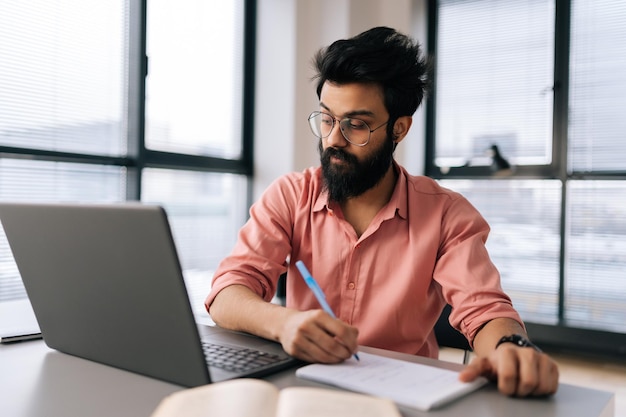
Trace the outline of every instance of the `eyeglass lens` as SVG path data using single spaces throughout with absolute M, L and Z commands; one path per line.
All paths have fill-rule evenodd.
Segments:
M 367 143 L 370 137 L 370 127 L 363 121 L 359 119 L 349 118 L 345 118 L 338 123 L 344 137 L 350 142 L 357 145 L 361 145 Z M 312 132 L 319 138 L 325 138 L 330 136 L 336 120 L 331 115 L 321 112 L 315 112 L 309 117 L 309 121 Z

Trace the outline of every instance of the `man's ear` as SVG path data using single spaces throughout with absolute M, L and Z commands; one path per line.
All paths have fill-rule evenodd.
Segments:
M 395 122 L 393 129 L 393 139 L 396 144 L 402 141 L 406 136 L 412 124 L 412 116 L 400 116 Z

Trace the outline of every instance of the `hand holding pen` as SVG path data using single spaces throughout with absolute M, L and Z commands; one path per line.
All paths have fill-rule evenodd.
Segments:
M 321 306 L 324 311 L 332 317 L 336 318 L 334 313 L 328 304 L 325 296 L 321 288 L 314 279 L 311 274 L 302 261 L 297 261 L 296 266 L 307 284 L 314 294 L 317 300 Z M 355 352 L 354 357 L 357 361 L 360 360 L 358 354 Z

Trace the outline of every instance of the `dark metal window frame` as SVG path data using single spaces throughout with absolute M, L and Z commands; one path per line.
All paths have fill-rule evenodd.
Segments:
M 527 329 L 532 339 L 544 347 L 555 350 L 622 358 L 626 352 L 626 334 L 598 330 L 574 328 L 568 325 L 564 317 L 565 305 L 565 256 L 564 239 L 566 228 L 567 182 L 574 179 L 585 179 L 622 180 L 626 179 L 626 172 L 567 172 L 567 157 L 569 82 L 570 30 L 571 0 L 555 0 L 556 9 L 555 18 L 554 93 L 553 115 L 552 162 L 548 165 L 518 166 L 515 173 L 507 179 L 559 179 L 562 184 L 560 236 L 561 236 L 558 308 L 558 324 L 550 325 L 526 322 Z M 433 73 L 433 89 L 427 101 L 426 112 L 425 171 L 426 175 L 436 179 L 489 179 L 493 174 L 489 167 L 452 167 L 445 175 L 435 163 L 436 80 L 436 69 Z M 437 64 L 438 0 L 428 0 L 428 29 L 427 52 L 434 59 L 435 70 Z
M 127 155 L 123 157 L 52 151 L 47 150 L 0 146 L 0 157 L 7 158 L 117 166 L 126 168 L 127 200 L 141 200 L 141 176 L 144 168 L 160 168 L 246 175 L 249 179 L 253 174 L 253 140 L 255 60 L 256 18 L 256 0 L 245 0 L 244 9 L 244 67 L 242 95 L 242 153 L 239 159 L 225 159 L 213 157 L 150 150 L 145 147 L 144 133 L 145 107 L 145 80 L 148 70 L 148 58 L 146 54 L 146 16 L 147 0 L 129 0 L 128 78 L 125 94 L 127 94 Z M 250 200 L 250 185 L 248 180 L 248 200 Z

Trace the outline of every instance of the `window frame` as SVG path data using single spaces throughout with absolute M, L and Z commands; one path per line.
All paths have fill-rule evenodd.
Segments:
M 127 143 L 126 155 L 116 156 L 92 154 L 0 145 L 0 158 L 4 159 L 55 162 L 63 162 L 96 166 L 112 166 L 125 169 L 126 190 L 125 201 L 142 201 L 142 177 L 144 169 L 152 168 L 209 173 L 240 175 L 246 179 L 244 202 L 241 207 L 235 207 L 245 216 L 252 199 L 254 112 L 257 0 L 245 0 L 243 6 L 243 84 L 241 90 L 241 155 L 237 158 L 222 158 L 210 156 L 158 151 L 146 148 L 145 141 L 145 116 L 146 82 L 149 66 L 149 58 L 146 51 L 147 41 L 147 14 L 148 0 L 127 0 L 127 23 L 128 37 L 124 54 L 124 68 L 127 81 L 123 92 L 126 105 L 124 109 L 127 124 L 125 132 Z
M 626 350 L 626 334 L 600 330 L 576 328 L 568 325 L 565 317 L 566 299 L 565 243 L 568 199 L 567 192 L 568 182 L 572 180 L 626 180 L 626 171 L 606 171 L 596 172 L 576 171 L 568 172 L 568 142 L 569 104 L 571 0 L 555 0 L 554 78 L 553 97 L 552 160 L 550 164 L 538 165 L 516 166 L 516 171 L 505 179 L 558 179 L 561 183 L 561 204 L 559 269 L 558 286 L 558 323 L 554 325 L 527 322 L 526 326 L 530 336 L 538 343 L 544 347 L 560 350 L 565 349 L 577 352 L 613 357 L 621 357 Z M 424 159 L 425 175 L 435 179 L 488 179 L 497 181 L 501 179 L 494 176 L 489 166 L 452 167 L 445 173 L 435 164 L 436 148 L 436 111 L 437 89 L 436 68 L 437 62 L 438 0 L 428 0 L 427 39 L 427 54 L 435 58 L 432 76 L 432 90 L 426 101 L 425 118 L 425 148 Z
M 127 169 L 127 200 L 141 200 L 141 174 L 144 167 L 192 170 L 208 172 L 241 174 L 251 178 L 253 171 L 253 131 L 255 62 L 256 14 L 256 0 L 245 0 L 244 9 L 244 54 L 242 116 L 242 149 L 241 158 L 231 159 L 150 150 L 145 147 L 144 129 L 145 111 L 145 82 L 148 71 L 149 59 L 146 55 L 146 18 L 147 0 L 129 0 L 129 35 L 127 57 L 128 83 L 126 87 L 128 124 L 126 132 L 128 141 L 127 155 L 123 157 L 52 151 L 40 149 L 21 148 L 0 145 L 0 157 L 5 158 L 21 158 L 33 160 L 119 166 Z

